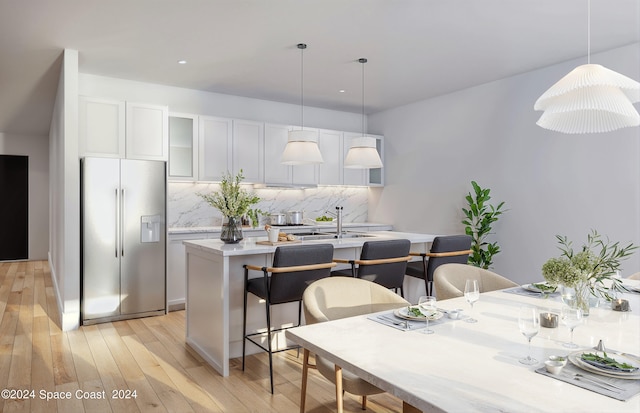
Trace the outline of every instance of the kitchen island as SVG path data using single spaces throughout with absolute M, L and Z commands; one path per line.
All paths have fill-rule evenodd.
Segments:
M 276 246 L 257 244 L 258 241 L 265 241 L 267 237 L 249 237 L 237 244 L 225 244 L 216 239 L 208 239 L 184 241 L 186 258 L 186 342 L 217 371 L 224 376 L 229 375 L 229 359 L 242 356 L 242 330 L 244 286 L 244 264 L 250 264 L 262 267 L 271 265 Z M 387 231 L 367 232 L 365 237 L 306 241 L 294 245 L 329 243 L 334 244 L 334 258 L 349 259 L 359 259 L 361 247 L 367 241 L 390 239 L 409 239 L 412 244 L 411 250 L 417 252 L 426 252 L 435 235 Z M 264 305 L 254 295 L 249 295 L 247 315 L 247 331 L 252 332 L 261 329 L 266 329 L 266 323 Z M 297 303 L 276 305 L 272 309 L 272 326 L 276 328 L 294 325 L 297 320 Z M 274 347 L 284 347 L 285 334 L 278 334 L 274 340 Z M 252 354 L 260 350 L 252 344 L 248 342 L 246 354 Z M 262 273 L 251 273 L 250 277 L 262 276 Z

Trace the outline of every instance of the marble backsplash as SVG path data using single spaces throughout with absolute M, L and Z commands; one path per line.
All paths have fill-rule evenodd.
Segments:
M 305 219 L 314 219 L 319 216 L 325 215 L 325 211 L 335 211 L 335 206 L 343 206 L 343 216 L 344 222 L 366 222 L 368 211 L 368 187 L 345 187 L 331 186 L 308 189 L 288 189 L 258 188 L 254 189 L 251 185 L 247 185 L 247 189 L 256 193 L 262 200 L 255 206 L 266 213 L 286 212 L 292 210 L 303 211 Z M 201 193 L 207 193 L 219 190 L 219 183 L 168 182 L 167 214 L 168 228 L 177 227 L 194 227 L 221 226 L 222 216 L 218 210 L 212 207 L 196 194 Z M 261 223 L 268 223 L 268 217 L 262 217 Z

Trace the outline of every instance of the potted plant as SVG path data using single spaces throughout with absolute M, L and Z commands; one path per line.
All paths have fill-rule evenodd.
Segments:
M 241 217 L 249 211 L 252 205 L 257 204 L 261 199 L 257 196 L 250 193 L 241 187 L 241 183 L 244 177 L 241 169 L 234 178 L 229 172 L 224 174 L 220 186 L 220 191 L 209 194 L 197 194 L 212 206 L 220 211 L 224 217 L 221 235 L 220 239 L 226 243 L 236 243 L 243 239 Z
M 620 261 L 628 258 L 637 247 L 630 243 L 622 247 L 619 242 L 612 243 L 608 240 L 603 240 L 596 230 L 592 230 L 587 236 L 587 241 L 576 253 L 572 247 L 572 242 L 565 236 L 556 235 L 561 253 L 560 257 L 550 259 L 543 264 L 542 271 L 545 280 L 551 285 L 574 289 L 575 297 L 564 297 L 567 304 L 579 307 L 585 316 L 589 314 L 589 298 L 603 297 L 610 302 L 614 291 L 626 291 L 620 279 L 615 276 L 620 267 Z
M 487 242 L 487 236 L 491 234 L 492 224 L 497 221 L 499 216 L 503 213 L 502 208 L 505 202 L 501 202 L 495 207 L 487 202 L 490 200 L 490 189 L 482 189 L 475 181 L 471 181 L 474 193 L 469 192 L 466 197 L 468 208 L 461 208 L 466 217 L 462 222 L 465 226 L 465 233 L 472 237 L 471 253 L 469 257 L 468 263 L 487 270 L 493 262 L 493 256 L 500 252 L 500 248 L 496 242 L 491 243 Z

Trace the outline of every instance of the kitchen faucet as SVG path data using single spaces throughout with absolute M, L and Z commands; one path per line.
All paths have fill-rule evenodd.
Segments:
M 343 207 L 341 206 L 335 206 L 336 212 L 337 213 L 333 213 L 329 211 L 325 211 L 325 214 L 326 213 L 335 217 L 336 217 L 337 221 L 337 233 L 336 238 L 341 239 L 343 234 L 342 227 L 342 218 Z

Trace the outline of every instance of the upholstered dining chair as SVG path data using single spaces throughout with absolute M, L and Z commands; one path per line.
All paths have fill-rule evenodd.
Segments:
M 389 289 L 400 290 L 400 295 L 404 297 L 403 284 L 407 263 L 412 258 L 409 254 L 411 244 L 408 239 L 395 239 L 391 240 L 368 241 L 363 244 L 359 260 L 334 259 L 334 262 L 341 263 L 350 264 L 350 270 L 344 270 L 334 271 L 330 274 L 333 276 L 339 275 L 360 278 L 377 283 Z
M 298 321 L 296 326 L 301 325 L 302 301 L 302 294 L 309 285 L 315 281 L 330 275 L 331 268 L 335 267 L 336 263 L 332 262 L 333 254 L 333 244 L 310 245 L 279 247 L 275 250 L 272 267 L 262 267 L 251 265 L 244 265 L 244 286 L 242 370 L 244 371 L 245 363 L 246 342 L 249 341 L 268 353 L 271 393 L 274 393 L 272 353 L 288 350 L 300 346 L 272 349 L 272 337 L 274 333 L 291 327 L 273 329 L 271 325 L 271 306 L 285 303 L 298 302 Z M 265 301 L 267 333 L 259 332 L 247 334 L 247 300 L 250 293 Z M 261 271 L 263 277 L 249 278 L 249 270 Z M 259 340 L 253 338 L 260 337 L 266 341 L 266 346 Z
M 448 263 L 455 263 L 466 264 L 471 250 L 471 246 L 472 238 L 468 235 L 452 235 L 448 236 L 438 236 L 434 238 L 429 252 L 423 253 L 409 252 L 413 256 L 419 256 L 423 259 L 420 261 L 408 262 L 406 270 L 406 275 L 424 280 L 426 295 L 433 295 L 433 275 L 436 268 L 440 265 Z
M 492 272 L 475 266 L 463 264 L 443 264 L 436 269 L 434 275 L 434 287 L 436 296 L 439 301 L 463 296 L 466 280 L 470 279 L 474 279 L 478 280 L 480 292 L 485 292 L 503 289 L 518 286 L 516 283 L 502 276 Z
M 640 272 L 636 272 L 636 273 L 630 275 L 627 279 L 636 280 L 640 280 Z
M 311 324 L 382 311 L 408 306 L 409 302 L 390 290 L 381 285 L 367 280 L 349 277 L 330 277 L 312 283 L 305 291 L 303 295 L 303 305 L 306 323 Z M 314 367 L 327 379 L 336 385 L 336 403 L 338 413 L 343 413 L 343 391 L 362 396 L 362 410 L 366 409 L 366 396 L 381 393 L 382 390 L 353 374 L 316 355 L 315 360 L 315 367 L 309 364 L 309 350 L 303 349 L 303 365 L 300 408 L 300 412 L 304 413 L 306 396 L 308 369 Z

